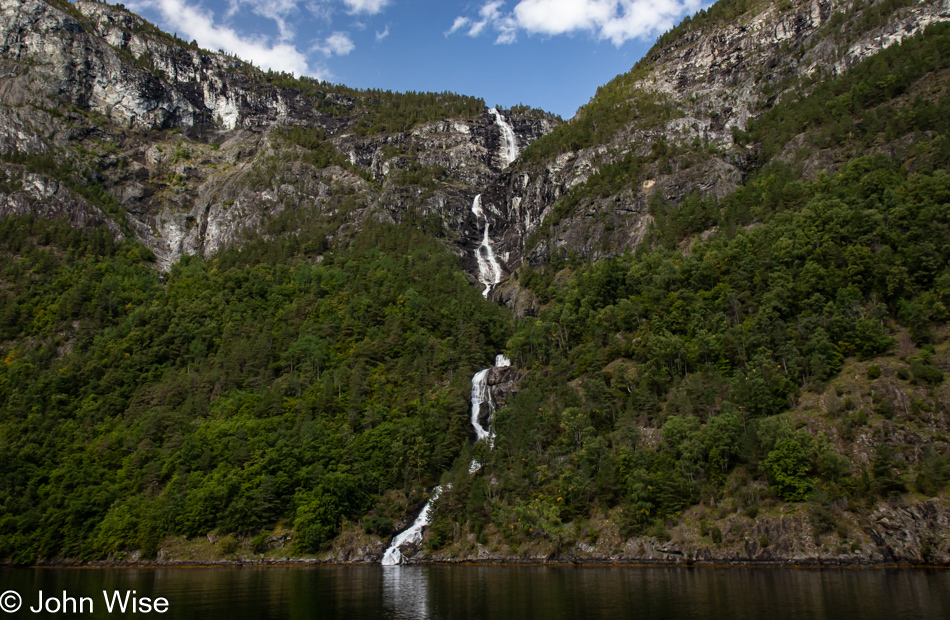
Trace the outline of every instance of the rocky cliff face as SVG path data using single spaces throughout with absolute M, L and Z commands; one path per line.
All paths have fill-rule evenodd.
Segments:
M 524 371 L 512 366 L 493 367 L 488 371 L 485 382 L 488 387 L 491 403 L 482 403 L 477 414 L 479 423 L 484 429 L 492 428 L 494 411 L 504 407 L 509 398 L 518 391 L 520 382 L 524 377 Z
M 401 132 L 365 132 L 356 128 L 367 112 L 369 95 L 315 82 L 264 74 L 236 58 L 204 51 L 167 35 L 127 10 L 101 3 L 34 0 L 0 1 L 0 154 L 51 154 L 69 164 L 69 170 L 38 170 L 36 166 L 8 166 L 7 175 L 17 179 L 0 198 L 0 215 L 29 212 L 44 217 L 64 217 L 79 227 L 117 220 L 109 226 L 145 241 L 166 269 L 183 254 L 209 254 L 248 235 L 267 235 L 269 223 L 296 212 L 295 219 L 323 222 L 331 240 L 368 217 L 427 221 L 444 235 L 460 256 L 469 257 L 478 243 L 478 230 L 469 210 L 473 197 L 502 172 L 500 129 L 486 107 L 479 115 L 427 123 Z M 332 158 L 307 158 L 307 150 L 281 139 L 281 129 L 299 125 L 327 138 Z M 67 188 L 90 182 L 97 183 L 121 205 L 124 215 L 106 217 L 101 206 L 85 204 Z M 553 117 L 542 115 L 529 118 L 502 111 L 513 122 L 521 149 L 557 125 Z M 45 191 L 42 206 L 30 192 L 29 174 L 45 177 L 46 186 L 60 178 L 62 190 Z
M 735 143 L 733 133 L 784 96 L 834 74 L 950 15 L 949 0 L 891 4 L 888 10 L 857 0 L 808 0 L 780 4 L 759 3 L 739 15 L 702 15 L 665 36 L 636 68 L 602 88 L 592 104 L 510 166 L 503 158 L 502 132 L 490 111 L 423 123 L 401 131 L 359 129 L 373 103 L 369 94 L 315 82 L 265 74 L 235 58 L 198 49 L 163 32 L 124 9 L 97 2 L 53 0 L 0 0 L 0 153 L 48 153 L 70 165 L 57 173 L 9 163 L 0 215 L 31 212 L 46 217 L 64 217 L 80 227 L 110 221 L 115 232 L 137 237 L 153 249 L 165 269 L 184 254 L 209 254 L 250 234 L 259 236 L 294 231 L 294 224 L 270 224 L 283 219 L 320 223 L 331 242 L 369 218 L 420 223 L 446 239 L 462 259 L 466 272 L 477 275 L 476 253 L 484 228 L 470 208 L 475 195 L 482 194 L 483 213 L 504 271 L 572 252 L 595 260 L 639 245 L 651 228 L 650 201 L 676 203 L 691 193 L 723 197 L 742 182 L 752 151 Z M 611 130 L 573 149 L 557 143 L 590 115 L 602 114 L 598 100 L 627 111 Z M 550 115 L 502 110 L 521 152 L 559 125 Z M 316 160 L 281 138 L 281 128 L 298 126 L 321 132 L 337 158 Z M 634 158 L 640 162 L 630 183 L 607 191 L 586 192 L 589 180 L 607 166 Z M 77 198 L 69 187 L 92 182 L 99 185 L 122 206 L 121 214 Z M 513 284 L 496 288 L 493 297 L 529 314 L 536 305 Z M 38 175 L 63 186 L 38 200 L 26 175 Z M 812 172 L 835 164 L 815 158 Z
M 659 540 L 656 536 L 624 537 L 617 526 L 618 515 L 606 515 L 592 519 L 586 526 L 591 539 L 559 548 L 546 541 L 522 546 L 515 550 L 498 538 L 481 545 L 471 537 L 436 553 L 420 551 L 409 562 L 490 563 L 539 562 L 593 564 L 699 564 L 824 566 L 925 565 L 946 566 L 950 561 L 947 532 L 950 518 L 947 502 L 945 497 L 898 506 L 879 504 L 867 517 L 845 511 L 837 531 L 824 532 L 816 528 L 803 507 L 786 507 L 784 514 L 764 515 L 754 519 L 738 512 L 706 523 L 710 510 L 700 507 L 683 516 L 686 521 Z M 719 540 L 715 543 L 710 537 L 710 531 Z
M 742 182 L 754 151 L 735 144 L 734 131 L 746 128 L 748 121 L 791 93 L 806 91 L 819 80 L 841 73 L 862 60 L 937 21 L 950 19 L 950 4 L 945 0 L 893 4 L 888 8 L 858 1 L 809 0 L 786 3 L 758 3 L 753 9 L 729 19 L 698 19 L 665 36 L 630 73 L 615 78 L 567 125 L 535 145 L 544 156 L 525 161 L 500 177 L 484 196 L 499 214 L 497 251 L 512 268 L 526 260 L 537 265 L 571 250 L 591 259 L 618 254 L 642 242 L 652 222 L 648 207 L 652 199 L 677 204 L 692 193 L 723 198 Z M 556 144 L 559 136 L 585 124 L 585 114 L 604 114 L 604 109 L 632 102 L 632 111 L 616 130 L 577 150 Z M 633 181 L 607 192 L 583 193 L 589 179 L 604 167 L 634 157 L 642 159 Z M 525 306 L 516 290 L 497 289 L 495 299 Z M 834 162 L 815 160 L 810 171 L 834 167 Z M 568 201 L 573 190 L 581 197 Z

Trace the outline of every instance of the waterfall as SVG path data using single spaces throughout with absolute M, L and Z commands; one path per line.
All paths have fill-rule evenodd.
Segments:
M 502 156 L 504 161 L 503 168 L 509 165 L 519 156 L 519 151 L 516 140 L 516 137 L 512 128 L 496 108 L 492 108 L 488 111 L 493 115 L 500 130 L 503 142 Z
M 501 281 L 502 275 L 502 269 L 495 256 L 492 247 L 492 242 L 489 236 L 489 224 L 486 218 L 483 238 L 475 253 L 478 267 L 478 280 L 484 285 L 483 296 L 487 299 L 491 289 Z M 471 211 L 479 218 L 486 217 L 481 204 L 481 194 L 475 196 Z
M 495 434 L 491 425 L 494 409 L 494 404 L 491 399 L 490 388 L 487 383 L 488 372 L 492 369 L 488 368 L 476 373 L 472 380 L 471 403 L 471 421 L 476 433 L 476 441 L 488 440 L 489 448 L 493 450 Z M 485 429 L 478 420 L 482 404 L 487 404 L 490 410 L 489 417 L 489 428 Z M 503 354 L 496 355 L 495 368 L 509 367 L 511 363 Z M 469 473 L 476 473 L 481 467 L 481 463 L 473 459 L 469 468 Z
M 476 250 L 476 256 L 479 274 L 478 279 L 484 285 L 483 296 L 487 298 L 492 288 L 500 282 L 502 277 L 502 268 L 495 257 L 492 247 L 492 242 L 489 236 L 489 223 L 481 202 L 481 193 L 474 198 L 471 210 L 477 218 L 485 218 L 485 227 L 482 241 Z M 495 107 L 489 110 L 500 130 L 503 144 L 501 151 L 503 162 L 503 167 L 509 166 L 519 155 L 516 137 L 512 128 Z
M 482 404 L 487 404 L 490 410 L 489 421 L 494 412 L 494 404 L 491 399 L 490 388 L 487 383 L 488 374 L 492 368 L 486 368 L 476 373 L 472 380 L 471 403 L 471 421 L 476 433 L 476 441 L 487 440 L 491 448 L 493 448 L 494 438 L 494 432 L 490 425 L 488 429 L 483 428 L 479 420 L 479 416 Z M 511 361 L 503 355 L 497 355 L 494 368 L 510 367 Z
M 493 449 L 494 433 L 491 423 L 494 410 L 494 405 L 491 399 L 490 387 L 487 382 L 490 367 L 477 372 L 472 379 L 471 404 L 471 421 L 476 433 L 476 442 L 487 440 L 491 449 Z M 400 565 L 405 559 L 400 549 L 403 544 L 419 544 L 422 540 L 422 532 L 431 522 L 432 505 L 438 499 L 442 486 L 435 486 L 429 499 L 411 526 L 396 536 L 385 553 L 381 562 L 385 566 L 393 566 Z M 485 429 L 478 420 L 482 404 L 486 404 L 490 407 L 489 422 L 489 428 Z M 501 368 L 509 367 L 511 363 L 509 359 L 500 353 L 496 358 L 494 368 Z M 473 474 L 481 468 L 481 463 L 473 459 L 469 468 L 469 473 Z
M 477 194 L 474 199 L 471 211 L 478 217 L 485 217 L 484 212 L 481 205 L 481 194 Z
M 494 255 L 489 234 L 489 224 L 481 204 L 481 194 L 473 199 L 472 212 L 476 217 L 486 219 L 483 239 L 476 251 L 479 273 L 479 281 L 486 286 L 483 295 L 487 298 L 491 288 L 501 281 L 502 269 Z M 418 544 L 422 539 L 423 531 L 431 522 L 432 505 L 441 492 L 441 485 L 433 489 L 432 495 L 412 525 L 394 538 L 385 553 L 381 563 L 385 566 L 401 565 L 405 558 L 399 548 L 406 544 Z M 492 419 L 494 409 L 487 380 L 491 367 L 477 371 L 472 380 L 471 403 L 471 422 L 476 434 L 476 441 L 487 441 L 490 448 L 494 446 L 494 432 L 489 422 L 489 429 L 484 428 L 479 421 L 479 415 L 482 405 L 487 404 L 489 408 L 489 421 Z M 514 142 L 514 134 L 494 108 L 493 110 L 500 125 L 504 124 L 503 133 L 506 137 L 506 155 L 513 159 L 517 156 L 517 148 Z M 503 355 L 496 355 L 495 367 L 500 368 L 510 366 L 510 360 Z M 473 459 L 469 468 L 469 473 L 476 473 L 481 467 L 481 463 Z
M 491 432 L 480 425 L 479 418 L 480 409 L 483 403 L 488 403 L 491 408 L 491 401 L 487 379 L 490 369 L 483 369 L 475 374 L 472 380 L 471 401 L 471 421 L 476 433 L 476 441 L 488 440 L 491 446 L 492 440 Z
M 419 544 L 422 540 L 422 530 L 429 525 L 431 521 L 432 504 L 438 497 L 441 491 L 441 486 L 436 486 L 433 490 L 432 494 L 420 513 L 411 526 L 396 536 L 387 550 L 384 555 L 381 563 L 385 566 L 392 566 L 401 564 L 405 558 L 401 552 L 400 547 L 405 544 Z

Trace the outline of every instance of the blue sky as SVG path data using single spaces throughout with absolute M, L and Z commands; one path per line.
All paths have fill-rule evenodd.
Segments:
M 398 90 L 451 91 L 483 97 L 488 105 L 512 106 L 521 102 L 569 117 L 595 93 L 597 86 L 626 71 L 648 50 L 657 36 L 700 7 L 700 0 L 479 0 L 472 1 L 398 0 L 131 0 L 125 4 L 168 31 L 213 50 L 224 49 L 265 68 L 290 71 L 356 87 Z

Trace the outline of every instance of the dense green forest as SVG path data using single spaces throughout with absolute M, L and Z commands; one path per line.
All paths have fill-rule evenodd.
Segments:
M 481 298 L 443 247 L 411 230 L 380 226 L 364 231 L 347 250 L 323 257 L 295 236 L 276 244 L 260 242 L 218 254 L 213 260 L 185 259 L 161 279 L 141 245 L 113 243 L 104 231 L 88 235 L 59 224 L 10 217 L 0 224 L 0 327 L 6 346 L 0 385 L 0 555 L 22 562 L 41 557 L 95 558 L 134 548 L 153 555 L 166 534 L 202 535 L 213 529 L 248 534 L 282 521 L 296 525 L 298 552 L 312 552 L 336 533 L 342 520 L 361 517 L 386 489 L 430 487 L 466 443 L 470 374 L 487 364 L 509 333 L 504 313 Z

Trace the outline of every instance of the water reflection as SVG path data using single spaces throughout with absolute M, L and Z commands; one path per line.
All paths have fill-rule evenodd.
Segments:
M 390 617 L 401 620 L 426 620 L 430 618 L 428 574 L 430 570 L 426 567 L 406 566 L 387 566 L 382 568 L 383 577 L 382 582 L 384 606 L 394 615 Z
M 405 566 L 321 567 L 304 568 L 111 569 L 97 570 L 55 569 L 0 569 L 0 594 L 10 589 L 21 593 L 26 606 L 17 613 L 0 615 L 13 618 L 62 618 L 65 614 L 29 613 L 28 605 L 35 605 L 39 589 L 47 596 L 67 591 L 71 597 L 90 596 L 96 600 L 95 614 L 82 617 L 115 618 L 102 603 L 102 590 L 135 590 L 141 596 L 169 598 L 171 610 L 160 617 L 179 620 L 430 619 L 436 620 L 495 619 L 590 620 L 598 618 L 640 618 L 652 620 L 757 620 L 765 617 L 771 620 L 886 620 L 950 618 L 950 570 L 838 570 L 627 568 Z

